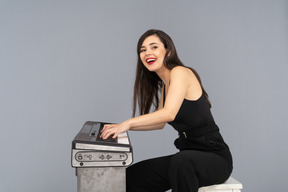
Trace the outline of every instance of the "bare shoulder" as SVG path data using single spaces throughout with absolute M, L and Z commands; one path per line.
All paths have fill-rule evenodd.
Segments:
M 178 67 L 174 67 L 171 71 L 171 79 L 173 80 L 177 79 L 191 88 L 191 92 L 193 91 L 194 93 L 200 91 L 201 93 L 201 86 L 198 79 L 197 78 L 193 71 L 189 68 L 181 66 L 176 66 Z
M 177 78 L 188 80 L 194 79 L 195 75 L 194 74 L 189 68 L 181 66 L 176 66 L 178 67 L 174 67 L 171 71 L 171 77 L 172 79 Z
M 175 67 L 171 70 L 171 75 L 176 76 L 189 76 L 194 73 L 188 68 L 181 66 L 177 66 Z

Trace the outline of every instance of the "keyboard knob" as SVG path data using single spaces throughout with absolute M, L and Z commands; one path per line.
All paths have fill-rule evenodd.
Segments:
M 108 160 L 112 158 L 112 156 L 108 155 L 107 154 L 106 159 L 108 159 Z
M 102 161 L 105 157 L 103 154 L 99 156 L 99 157 Z

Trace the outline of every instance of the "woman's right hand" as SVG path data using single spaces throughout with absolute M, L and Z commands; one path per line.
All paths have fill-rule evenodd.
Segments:
M 129 130 L 130 128 L 129 121 L 127 121 L 129 120 L 125 121 L 120 124 L 105 124 L 100 137 L 104 139 L 107 139 L 109 136 L 113 135 L 113 138 L 116 138 L 119 134 Z

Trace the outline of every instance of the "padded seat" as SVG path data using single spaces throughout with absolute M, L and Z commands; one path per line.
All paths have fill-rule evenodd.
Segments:
M 243 188 L 242 184 L 235 179 L 231 177 L 227 180 L 227 181 L 222 184 L 213 185 L 209 186 L 206 186 L 199 188 L 198 192 L 241 192 L 242 187 Z

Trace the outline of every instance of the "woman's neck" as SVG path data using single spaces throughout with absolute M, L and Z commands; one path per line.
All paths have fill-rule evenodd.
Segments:
M 165 68 L 163 70 L 156 72 L 157 74 L 166 86 L 169 85 L 170 79 L 170 73 L 171 71 L 169 69 Z

